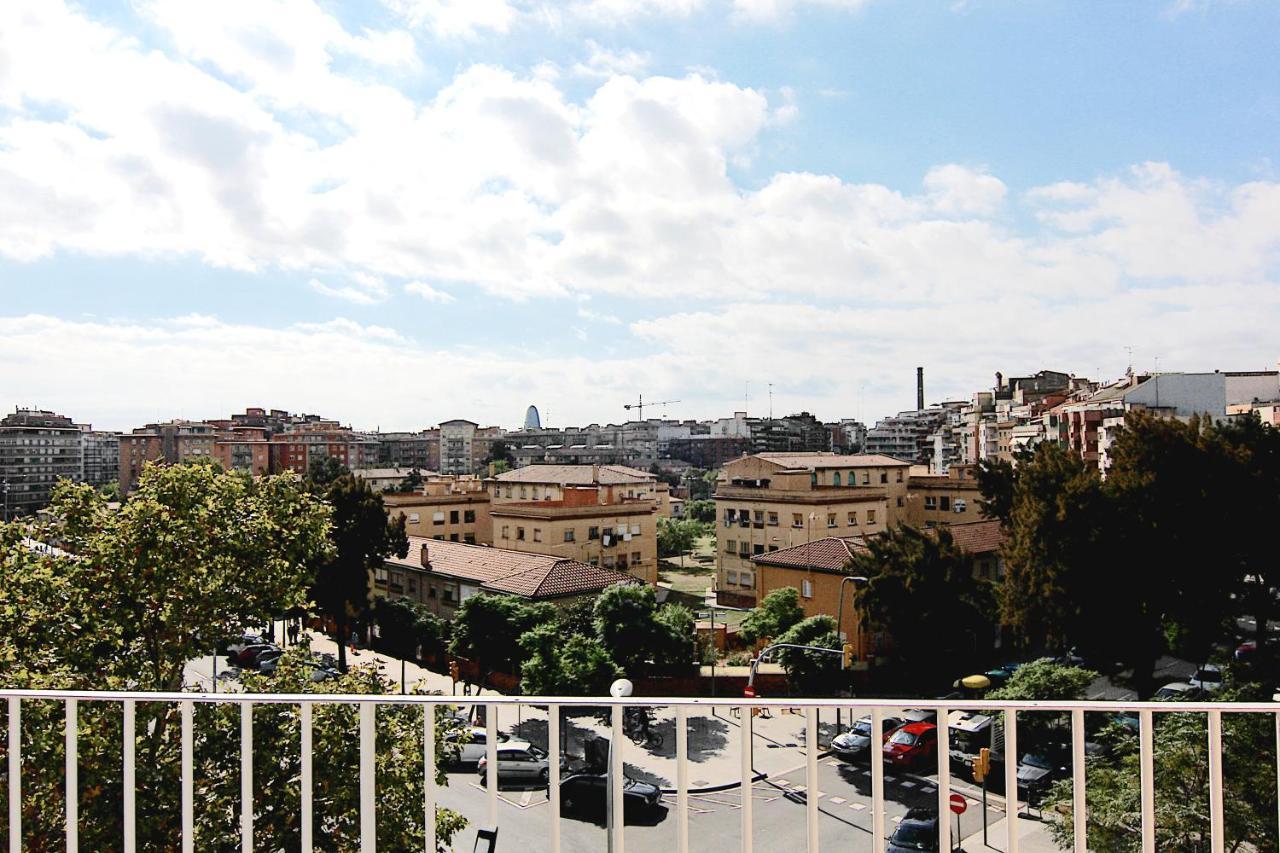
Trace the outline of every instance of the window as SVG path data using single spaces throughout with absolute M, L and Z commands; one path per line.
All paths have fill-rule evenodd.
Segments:
M 857 515 L 856 511 L 848 513 L 847 520 L 848 525 L 852 527 L 857 526 L 858 523 L 857 519 Z
M 769 552 L 773 552 L 779 550 L 779 546 L 775 545 L 770 545 L 769 544 L 768 549 Z
M 731 523 L 735 520 L 736 514 L 736 510 L 731 508 L 725 510 L 724 515 L 724 519 L 727 524 Z
M 630 530 L 631 535 L 635 536 L 640 534 L 640 524 L 632 524 Z
M 756 510 L 753 514 L 753 523 L 756 528 L 764 528 L 764 511 Z
M 754 544 L 753 547 L 753 555 L 759 555 L 765 553 L 765 546 L 762 544 Z
M 735 571 L 730 570 L 726 572 L 725 577 L 726 585 L 737 585 L 738 573 Z
M 571 528 L 567 528 L 564 532 L 563 539 L 564 542 L 569 543 L 575 542 L 575 529 Z
M 835 528 L 837 525 L 837 520 L 836 522 L 837 514 L 835 513 L 827 513 L 827 528 Z
M 455 601 L 455 592 L 454 588 L 450 586 L 443 587 L 442 595 L 443 601 L 451 603 L 451 602 Z
M 459 534 L 454 533 L 449 535 L 449 541 L 454 542 L 459 542 Z
M 862 474 L 862 481 L 861 481 L 863 485 L 870 485 L 870 475 L 868 471 L 863 471 Z
M 501 529 L 501 538 L 505 539 L 509 538 L 509 525 L 503 525 Z
M 732 554 L 736 552 L 736 540 L 726 540 L 725 549 L 725 553 Z
M 966 512 L 967 504 L 965 499 L 955 499 L 953 503 L 954 512 L 961 513 Z
M 427 597 L 433 599 L 437 597 L 437 591 L 435 585 L 429 585 L 427 591 Z
M 516 539 L 519 541 L 523 541 L 525 538 L 525 528 L 517 525 L 516 532 Z
M 744 557 L 748 557 L 750 554 L 750 544 L 746 541 L 740 541 L 739 544 L 739 556 Z
M 458 524 L 460 515 L 459 511 L 455 510 L 450 511 L 450 519 L 449 517 L 450 524 Z
M 465 533 L 463 539 L 466 544 L 475 544 L 475 533 Z
M 527 487 L 521 486 L 519 491 L 519 495 L 522 500 L 527 498 L 528 494 L 527 491 Z
M 841 486 L 842 482 L 841 473 L 838 471 L 832 473 L 832 486 Z
M 904 475 L 903 471 L 900 467 L 896 472 L 896 482 L 901 483 L 904 481 Z
M 407 519 L 408 523 L 413 524 L 418 524 L 420 521 L 420 517 L 419 513 L 409 513 Z
M 810 600 L 813 596 L 813 588 L 811 580 L 805 578 L 802 582 L 802 597 Z
M 593 541 L 599 539 L 600 532 L 598 526 L 592 526 L 588 528 L 588 540 Z
M 641 552 L 631 552 L 631 561 L 633 565 L 641 563 Z
M 876 511 L 870 508 L 867 512 L 867 524 L 876 524 Z
M 387 570 L 384 566 L 379 568 L 375 569 L 375 582 L 380 583 L 386 583 L 387 579 Z
M 741 587 L 750 588 L 754 586 L 754 576 L 752 572 L 744 571 L 739 574 L 739 582 Z
M 779 522 L 779 516 L 777 512 L 768 512 L 768 524 L 771 526 L 778 526 Z
M 603 566 L 606 568 L 615 568 L 615 557 L 611 555 L 608 555 L 603 557 Z
M 884 484 L 888 484 L 888 473 L 883 470 L 880 474 L 880 483 Z
M 905 500 L 903 496 L 898 496 L 896 499 L 896 507 L 905 507 Z
M 937 506 L 937 497 L 932 495 L 927 495 L 924 499 L 924 510 L 929 511 L 936 510 Z
M 540 528 L 534 528 L 533 533 L 533 542 L 542 542 L 542 532 Z
M 444 535 L 442 534 L 438 534 L 433 536 L 433 539 L 437 541 L 444 541 Z
M 792 528 L 803 528 L 804 524 L 803 515 L 800 513 L 793 513 L 792 518 Z
M 476 515 L 474 510 L 465 510 L 463 517 L 465 523 L 474 523 L 476 519 Z
M 444 512 L 441 511 L 433 513 L 433 524 L 438 525 L 444 524 L 445 518 Z
M 950 496 L 939 496 L 939 510 L 945 512 L 950 511 Z
M 811 486 L 816 486 L 818 483 L 818 477 L 817 472 L 811 472 Z

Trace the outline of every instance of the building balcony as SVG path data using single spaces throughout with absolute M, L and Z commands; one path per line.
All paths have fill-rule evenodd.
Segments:
M 380 716 L 396 709 L 472 704 L 485 745 L 474 756 L 501 770 L 485 774 L 449 766 L 449 786 L 436 785 L 436 750 L 422 750 L 423 799 L 413 805 L 419 817 L 444 806 L 466 817 L 469 826 L 453 839 L 454 849 L 471 850 L 478 830 L 497 831 L 501 850 L 594 850 L 641 851 L 755 851 L 883 850 L 897 823 L 923 811 L 947 816 L 936 824 L 938 850 L 952 850 L 956 825 L 967 849 L 983 849 L 974 839 L 988 832 L 991 850 L 1054 849 L 1025 837 L 1051 820 L 1087 828 L 1086 723 L 1125 712 L 1137 731 L 1139 799 L 1127 825 L 1133 849 L 1156 850 L 1158 801 L 1153 733 L 1167 715 L 1193 716 L 1205 723 L 1203 833 L 1198 850 L 1230 847 L 1225 819 L 1223 724 L 1235 714 L 1261 714 L 1280 722 L 1276 704 L 1192 702 L 1012 702 L 894 699 L 483 697 L 424 695 L 231 694 L 0 690 L 7 705 L 8 828 L 11 850 L 25 849 L 37 820 L 47 833 L 51 818 L 70 850 L 79 849 L 80 804 L 103 794 L 102 779 L 81 780 L 81 735 L 87 750 L 101 750 L 102 742 L 80 716 L 92 705 L 118 707 L 124 749 L 111 758 L 119 773 L 105 783 L 119 793 L 119 840 L 99 839 L 113 849 L 136 851 L 142 825 L 152 842 L 170 849 L 195 850 L 201 786 L 198 740 L 212 705 L 237 708 L 238 730 L 222 748 L 239 751 L 240 782 L 225 838 L 200 837 L 199 849 L 255 849 L 255 823 L 280 822 L 265 811 L 292 802 L 298 811 L 285 817 L 301 850 L 325 849 L 329 780 L 319 775 L 311 749 L 314 711 L 321 706 L 347 706 L 353 754 L 352 780 L 359 783 L 352 830 L 358 826 L 361 852 L 376 851 L 380 810 L 403 807 L 395 789 L 380 784 L 379 769 L 391 747 L 380 739 Z M 830 759 L 831 737 L 846 723 L 869 717 L 870 743 L 881 744 L 885 723 L 908 707 L 942 720 L 955 710 L 977 711 L 994 722 L 978 741 L 1002 756 L 1021 756 L 1020 739 L 1027 715 L 1059 714 L 1064 748 L 1057 777 L 1070 796 L 1053 808 L 1038 808 L 1015 761 L 994 763 L 988 787 L 1017 794 L 982 793 L 973 783 L 967 751 L 976 744 L 957 723 L 936 730 L 937 746 L 907 768 L 890 759 L 845 763 Z M 298 731 L 289 797 L 262 788 L 274 770 L 255 764 L 255 711 L 279 713 L 282 705 L 287 724 Z M 174 710 L 173 786 L 140 787 L 138 760 L 150 732 L 136 720 L 140 711 L 167 705 Z M 547 750 L 545 769 L 522 781 L 498 762 L 505 734 Z M 589 782 L 610 771 L 601 787 L 582 786 L 580 756 L 586 730 L 616 747 L 600 753 Z M 653 713 L 645 738 L 626 725 L 626 709 L 641 707 Z M 39 773 L 54 774 L 63 802 L 29 803 L 33 790 L 51 790 Z M 425 741 L 437 744 L 445 732 L 435 713 L 421 715 Z M 583 790 L 598 792 L 600 815 L 583 816 Z M 155 837 L 161 814 L 173 816 L 173 838 Z M 1085 851 L 1085 833 L 1076 831 L 1074 851 Z M 653 783 L 641 790 L 624 782 L 631 778 Z M 424 846 L 435 850 L 433 820 Z M 402 849 L 394 839 L 382 839 L 384 849 Z

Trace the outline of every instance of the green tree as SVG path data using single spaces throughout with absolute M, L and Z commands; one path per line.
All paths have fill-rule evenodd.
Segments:
M 608 588 L 597 598 L 594 610 L 596 633 L 602 647 L 629 677 L 645 675 L 654 666 L 671 666 L 693 661 L 693 615 L 684 609 L 657 608 L 655 592 L 651 586 L 635 584 L 620 584 Z
M 975 474 L 981 494 L 978 502 L 979 508 L 983 516 L 990 519 L 996 519 L 1006 524 L 1010 523 L 1013 506 L 1013 496 L 1017 473 L 1015 466 L 1009 460 L 981 460 L 975 470 Z
M 716 520 L 716 514 L 715 501 L 703 499 L 701 500 L 691 500 L 686 503 L 684 513 L 686 518 L 705 524 L 714 524 Z
M 485 464 L 504 464 L 509 467 L 515 465 L 515 457 L 511 452 L 506 442 L 501 440 L 495 440 L 490 445 L 490 451 Z
M 1020 667 L 1005 685 L 989 692 L 986 698 L 993 700 L 1011 700 L 1072 701 L 1085 699 L 1087 688 L 1100 676 L 1097 672 L 1081 667 L 1060 664 L 1049 660 L 1039 660 Z M 1018 731 L 1019 743 L 1033 748 L 1064 741 L 1069 737 L 1068 715 L 1055 713 L 1025 713 L 1018 716 Z
M 392 553 L 404 558 L 409 548 L 402 514 L 389 520 L 380 495 L 372 491 L 367 481 L 348 472 L 333 480 L 324 492 L 325 498 L 332 508 L 332 551 L 317 564 L 314 592 L 315 602 L 335 621 L 339 668 L 346 670 L 346 646 L 350 627 L 363 618 L 369 608 L 373 573 Z
M 804 696 L 830 696 L 841 683 L 841 654 L 794 649 L 784 649 L 777 652 L 777 659 L 786 672 L 792 689 Z M 776 643 L 811 646 L 839 651 L 843 646 L 836 631 L 835 620 L 827 615 L 816 615 L 803 620 L 775 639 Z
M 313 456 L 308 464 L 307 481 L 312 484 L 313 490 L 322 491 L 344 474 L 348 473 L 348 469 L 336 457 L 326 456 Z
M 554 624 L 545 622 L 522 635 L 519 641 L 524 657 L 521 667 L 521 691 L 527 695 L 567 695 L 606 696 L 611 682 L 622 673 L 597 639 L 576 634 L 566 640 Z
M 251 478 L 206 465 L 146 467 L 130 501 L 116 512 L 90 486 L 65 484 L 55 490 L 50 522 L 26 530 L 0 524 L 0 682 L 10 688 L 179 690 L 186 662 L 213 649 L 219 639 L 306 601 L 308 566 L 328 550 L 329 508 L 290 477 Z M 82 849 L 118 849 L 122 835 L 123 794 L 120 764 L 123 740 L 120 703 L 83 701 L 79 707 L 79 836 Z M 181 737 L 177 704 L 138 702 L 135 737 L 140 849 L 176 849 L 181 825 L 179 789 Z M 238 708 L 198 704 L 194 732 L 197 849 L 230 849 L 237 844 L 240 770 Z M 255 707 L 255 835 L 262 849 L 297 849 L 299 793 L 297 705 L 266 705 Z M 63 705 L 29 700 L 23 704 L 23 848 L 46 851 L 63 845 Z M 380 785 L 379 836 L 398 850 L 422 846 L 422 710 L 381 708 L 378 758 Z M 348 706 L 316 705 L 313 723 L 316 819 L 336 849 L 355 848 L 359 824 L 356 726 Z M 386 693 L 391 688 L 371 671 L 359 671 L 317 686 L 299 651 L 289 651 L 275 678 L 250 677 L 245 688 L 265 692 Z M 435 817 L 444 851 L 463 820 L 443 809 Z M 32 552 L 21 541 L 28 534 L 41 541 L 60 541 L 60 553 Z
M 472 596 L 462 603 L 455 615 L 449 649 L 452 654 L 465 657 L 475 662 L 481 671 L 481 684 L 487 683 L 488 675 L 496 671 L 517 673 L 520 656 L 519 641 L 522 635 L 540 625 L 554 622 L 556 618 L 555 608 L 547 603 L 527 604 L 514 597 L 481 593 Z
M 657 523 L 657 538 L 659 557 L 666 557 L 680 555 L 682 567 L 684 554 L 693 548 L 699 535 L 703 531 L 701 525 L 696 521 L 659 517 Z
M 740 628 L 740 637 L 749 644 L 778 637 L 804 618 L 804 612 L 800 602 L 800 593 L 795 587 L 782 587 L 769 592 L 758 606 L 752 609 L 744 619 Z
M 972 558 L 957 547 L 945 527 L 925 532 L 905 525 L 866 540 L 867 550 L 854 555 L 848 571 L 869 578 L 857 600 L 873 627 L 893 638 L 893 654 L 916 683 L 955 665 L 956 661 L 971 660 L 989 650 L 994 636 L 995 609 L 990 583 L 975 578 Z

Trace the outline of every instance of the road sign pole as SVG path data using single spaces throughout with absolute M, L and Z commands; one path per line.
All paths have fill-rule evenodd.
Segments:
M 984 846 L 988 846 L 988 832 L 987 801 L 987 785 L 985 774 L 982 781 L 982 811 L 983 833 L 983 842 Z

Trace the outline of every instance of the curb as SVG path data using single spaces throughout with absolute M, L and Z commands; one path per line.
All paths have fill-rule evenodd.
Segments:
M 688 794 L 717 793 L 741 787 L 741 779 L 732 782 L 698 788 L 688 788 Z M 759 772 L 752 776 L 752 784 L 768 780 L 771 774 L 765 772 Z M 659 788 L 661 793 L 674 795 L 679 793 L 676 788 Z M 830 756 L 834 753 L 829 750 L 818 754 L 816 760 L 821 760 Z M 781 772 L 777 775 L 784 775 L 800 768 L 792 768 Z

